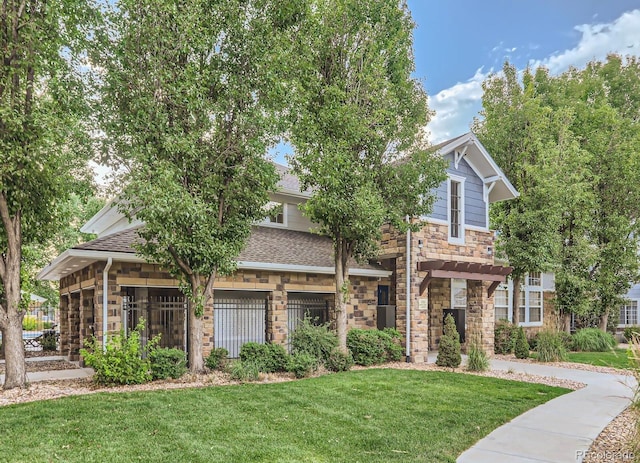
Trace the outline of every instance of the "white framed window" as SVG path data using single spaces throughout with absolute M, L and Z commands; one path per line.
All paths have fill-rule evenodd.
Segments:
M 620 307 L 620 313 L 618 326 L 639 325 L 638 310 L 638 300 L 630 300 Z
M 538 272 L 526 275 L 522 280 L 520 295 L 520 300 L 518 305 L 519 315 L 519 324 L 523 326 L 541 326 L 543 323 L 543 275 Z M 506 319 L 512 322 L 511 310 L 513 294 L 513 281 L 511 280 L 506 284 L 501 284 L 494 293 L 494 300 L 495 320 Z
M 263 225 L 278 226 L 287 227 L 287 204 L 279 202 L 272 201 L 267 204 L 266 209 L 267 215 L 263 221 Z
M 464 177 L 450 175 L 447 184 L 447 199 L 448 235 L 448 242 L 455 244 L 463 244 L 465 240 L 464 213 Z
M 498 286 L 494 293 L 495 320 L 510 320 L 510 313 L 509 294 L 508 285 L 503 283 Z
M 467 305 L 467 279 L 451 279 L 451 309 L 466 309 Z

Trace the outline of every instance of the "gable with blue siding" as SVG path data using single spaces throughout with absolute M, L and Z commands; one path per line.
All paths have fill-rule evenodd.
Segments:
M 465 226 L 471 226 L 483 228 L 487 228 L 487 205 L 484 199 L 484 186 L 483 181 L 467 162 L 464 158 L 459 161 L 457 168 L 455 167 L 453 153 L 449 153 L 443 157 L 448 161 L 449 165 L 446 171 L 449 174 L 465 178 L 464 185 L 464 214 Z M 447 198 L 447 180 L 439 185 L 435 192 L 437 196 L 432 213 L 427 217 L 442 221 L 447 221 L 447 209 L 448 205 Z

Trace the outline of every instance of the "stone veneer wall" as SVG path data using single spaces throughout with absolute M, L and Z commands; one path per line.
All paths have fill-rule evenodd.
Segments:
M 269 305 L 267 315 L 267 336 L 271 342 L 285 344 L 288 333 L 287 316 L 287 291 L 329 294 L 335 291 L 333 275 L 305 273 L 240 270 L 232 275 L 218 278 L 214 285 L 214 290 L 268 291 Z M 102 299 L 103 295 L 102 276 L 105 262 L 97 262 L 60 280 L 61 305 L 61 347 L 63 354 L 68 355 L 75 361 L 79 358 L 78 351 L 91 329 L 100 340 L 103 335 Z M 122 326 L 122 287 L 177 287 L 177 281 L 155 264 L 114 262 L 109 271 L 107 292 L 108 296 L 108 312 L 107 327 L 109 335 L 118 332 Z M 351 276 L 351 300 L 348 306 L 348 328 L 372 328 L 376 326 L 377 284 L 390 284 L 390 280 L 367 277 Z M 207 306 L 204 312 L 204 327 L 203 354 L 207 356 L 214 347 L 213 306 Z M 82 295 L 92 300 L 83 304 L 81 300 Z
M 424 294 L 419 295 L 419 287 L 427 272 L 417 272 L 417 262 L 439 259 L 487 264 L 493 264 L 494 237 L 493 232 L 465 229 L 465 245 L 456 245 L 448 243 L 448 226 L 444 224 L 427 222 L 420 231 L 411 233 L 411 278 L 409 284 L 411 290 L 410 313 L 411 311 L 410 360 L 414 362 L 425 362 L 429 349 L 436 349 L 443 329 L 443 308 L 450 308 L 450 282 L 446 279 L 434 279 Z M 385 225 L 382 230 L 381 249 L 381 259 L 396 259 L 395 273 L 396 277 L 395 287 L 397 315 L 396 324 L 399 331 L 406 337 L 406 235 L 400 233 L 390 225 Z M 493 352 L 493 297 L 489 298 L 486 293 L 488 284 L 484 283 L 484 293 L 480 292 L 479 298 L 474 291 L 473 313 L 470 313 L 472 299 L 468 297 L 467 325 L 471 314 L 475 329 L 482 329 L 483 345 L 488 354 Z M 477 317 L 482 317 L 482 322 L 476 322 Z M 468 289 L 473 286 L 469 280 Z

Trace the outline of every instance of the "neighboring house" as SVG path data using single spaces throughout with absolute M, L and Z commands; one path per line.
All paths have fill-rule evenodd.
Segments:
M 348 326 L 363 328 L 394 326 L 406 337 L 408 361 L 424 362 L 429 350 L 437 347 L 442 331 L 444 314 L 450 312 L 455 316 L 463 337 L 477 336 L 492 353 L 494 316 L 493 294 L 512 269 L 494 263 L 494 235 L 488 225 L 488 208 L 490 203 L 517 197 L 516 191 L 474 135 L 469 133 L 437 146 L 438 152 L 449 161 L 448 178 L 437 190 L 438 197 L 432 214 L 422 218 L 427 223 L 418 233 L 400 234 L 390 226 L 384 226 L 380 254 L 375 262 L 362 264 L 350 262 L 351 299 L 348 306 Z M 301 215 L 298 205 L 309 197 L 309 193 L 301 191 L 299 181 L 284 166 L 277 166 L 281 174 L 278 191 L 271 195 L 272 207 L 268 218 L 254 227 L 247 245 L 238 258 L 238 270 L 232 276 L 216 278 L 214 306 L 204 312 L 204 355 L 215 347 L 226 347 L 232 357 L 237 356 L 240 345 L 246 341 L 286 343 L 288 336 L 306 312 L 324 321 L 330 320 L 334 292 L 332 243 L 330 239 L 310 233 L 314 225 Z M 131 247 L 141 223 L 129 223 L 114 207 L 106 206 L 83 227 L 82 231 L 99 235 L 96 239 L 67 250 L 39 273 L 39 279 L 60 280 L 61 349 L 65 355 L 77 361 L 80 348 L 87 337 L 131 329 L 142 316 L 148 321 L 147 337 L 162 332 L 161 346 L 186 348 L 185 300 L 177 288 L 177 281 L 157 265 L 146 263 Z M 407 292 L 407 268 L 410 282 Z
M 620 308 L 619 316 L 617 326 L 617 332 L 621 333 L 625 327 L 632 326 L 640 326 L 640 320 L 638 308 L 640 301 L 640 284 L 635 284 L 630 289 L 625 296 L 625 303 Z

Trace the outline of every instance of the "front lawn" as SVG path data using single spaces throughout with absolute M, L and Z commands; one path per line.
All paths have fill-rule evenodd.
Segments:
M 454 462 L 457 456 L 495 428 L 527 410 L 569 391 L 559 388 L 455 373 L 408 370 L 371 369 L 330 375 L 292 382 L 131 393 L 104 393 L 16 405 L 0 408 L 0 460 L 15 462 L 59 461 L 72 462 L 178 461 L 200 462 L 426 462 Z
M 568 352 L 567 361 L 572 362 L 611 367 L 622 369 L 628 369 L 630 366 L 626 350 L 617 348 L 613 350 L 605 352 Z

